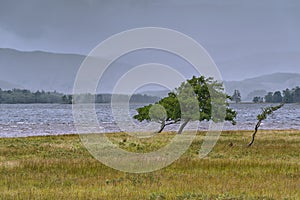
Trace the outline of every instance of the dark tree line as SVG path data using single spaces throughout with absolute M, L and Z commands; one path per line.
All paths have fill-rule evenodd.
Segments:
M 281 92 L 282 91 L 269 92 L 267 94 L 264 98 L 264 102 L 269 103 L 300 103 L 300 87 L 298 86 L 292 89 L 286 89 Z M 254 97 L 253 100 L 254 104 L 255 103 L 263 102 L 263 97 Z
M 51 92 L 40 91 L 32 92 L 30 90 L 22 89 L 2 90 L 0 87 L 0 104 L 21 104 L 44 103 L 50 103 L 67 104 L 71 104 L 74 100 L 73 96 L 61 93 L 55 91 Z M 156 102 L 160 98 L 151 96 L 139 94 L 135 94 L 130 97 L 130 102 L 143 103 L 151 103 Z M 112 94 L 96 94 L 94 99 L 95 103 L 110 103 L 112 98 Z M 116 95 L 117 99 L 121 101 L 129 98 L 129 95 Z M 76 97 L 94 96 L 89 94 L 88 94 L 82 94 Z
M 68 96 L 61 93 L 55 92 L 57 91 L 51 92 L 46 92 L 42 90 L 43 91 L 30 92 L 32 91 L 24 89 L 20 89 L 4 90 L 0 89 L 0 103 L 3 104 L 16 104 L 43 103 L 68 103 L 69 98 Z
M 111 95 L 113 94 L 100 94 L 94 95 L 87 93 L 89 94 L 83 94 L 75 95 L 72 100 L 74 103 L 78 102 L 85 103 L 89 103 L 93 102 L 98 103 L 109 103 L 111 102 L 113 97 L 114 97 L 114 101 L 119 102 L 125 102 L 129 100 L 129 102 L 136 103 L 153 103 L 159 100 L 160 98 L 155 96 L 151 96 L 144 94 L 134 94 L 131 96 L 123 94 L 117 94 Z

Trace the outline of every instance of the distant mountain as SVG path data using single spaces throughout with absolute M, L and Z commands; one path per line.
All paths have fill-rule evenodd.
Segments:
M 59 92 L 70 93 L 72 92 L 74 82 L 78 69 L 86 57 L 85 55 L 71 54 L 52 53 L 39 51 L 25 52 L 12 49 L 0 49 L 0 80 L 2 80 L 1 86 L 6 89 L 14 87 L 21 88 L 25 88 L 33 91 L 40 90 L 53 91 L 55 90 Z M 110 65 L 110 69 L 105 72 L 106 76 L 99 84 L 99 92 L 104 93 L 108 92 L 113 88 L 114 84 L 122 74 L 132 66 L 122 63 L 115 62 Z
M 273 91 L 277 90 L 281 91 L 287 88 L 292 88 L 296 86 L 300 86 L 300 74 L 294 73 L 276 73 L 272 74 L 269 74 L 247 79 L 240 81 L 226 81 L 224 82 L 226 90 L 226 91 L 229 95 L 233 94 L 234 90 L 236 89 L 240 91 L 241 93 L 242 99 L 245 100 L 252 101 L 251 97 L 252 97 L 251 93 L 263 93 L 263 90 L 267 91 Z
M 270 74 L 276 72 L 286 72 L 293 73 L 295 72 L 300 73 L 300 67 L 299 69 L 300 59 L 300 52 L 288 52 L 283 50 L 278 52 L 268 52 L 258 51 L 253 54 L 240 54 L 239 56 L 233 57 L 228 55 L 224 52 L 222 52 L 222 56 L 217 58 L 216 63 L 218 67 L 219 67 L 223 77 L 227 78 L 224 80 L 239 80 L 236 78 L 241 77 L 240 79 L 245 79 L 245 77 L 254 77 L 259 76 L 265 74 Z M 245 47 L 239 46 L 240 50 Z M 235 51 L 232 48 L 231 51 Z
M 24 52 L 11 49 L 0 49 L 0 80 L 12 83 L 17 86 L 21 86 L 27 89 L 34 90 L 42 89 L 49 91 L 55 90 L 63 92 L 70 92 L 78 69 L 85 56 L 72 54 L 58 54 L 38 51 L 30 52 Z
M 0 49 L 0 88 L 6 89 L 17 88 L 24 88 L 34 91 L 38 90 L 55 91 L 66 93 L 71 93 L 76 75 L 79 68 L 86 56 L 75 54 L 67 54 L 43 52 L 42 51 L 26 52 L 19 51 L 12 49 Z M 235 89 L 240 90 L 243 100 L 252 100 L 251 97 L 256 94 L 262 94 L 268 91 L 282 90 L 288 88 L 292 88 L 300 84 L 300 74 L 292 73 L 275 73 L 247 79 L 240 81 L 225 81 L 226 92 L 231 95 Z M 118 79 L 135 65 L 121 62 L 123 61 L 117 61 L 112 63 L 107 71 L 105 71 L 105 77 L 100 81 L 98 93 L 110 93 Z M 150 95 L 162 97 L 167 95 L 168 91 L 151 90 L 144 92 L 139 92 Z M 134 63 L 133 61 L 129 63 Z

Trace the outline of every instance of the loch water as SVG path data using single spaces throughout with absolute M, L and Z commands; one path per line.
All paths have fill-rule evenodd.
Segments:
M 0 137 L 20 137 L 42 135 L 52 135 L 77 133 L 74 123 L 72 108 L 72 105 L 66 104 L 0 104 Z M 270 116 L 262 124 L 261 129 L 296 129 L 300 130 L 300 104 L 287 104 Z M 261 111 L 261 109 L 272 104 L 262 104 L 243 103 L 239 104 L 230 104 L 230 107 L 238 112 L 236 125 L 232 125 L 229 123 L 225 123 L 223 130 L 252 130 L 257 122 L 256 117 Z M 117 132 L 121 130 L 113 117 L 110 104 L 95 104 L 96 112 L 101 132 Z M 133 116 L 136 112 L 136 108 L 143 106 L 142 104 L 131 104 L 129 110 L 130 115 Z M 209 127 L 207 122 L 203 122 L 199 124 L 199 130 L 205 130 Z M 178 126 L 170 126 L 167 130 L 176 130 Z

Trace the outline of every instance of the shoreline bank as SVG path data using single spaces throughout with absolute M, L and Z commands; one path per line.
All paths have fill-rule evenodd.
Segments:
M 0 137 L 0 139 L 17 138 L 29 138 L 42 137 L 46 137 L 65 136 L 77 136 L 85 134 L 83 133 L 64 133 L 62 134 L 45 134 L 37 135 L 19 136 L 14 136 Z M 272 132 L 300 132 L 300 129 L 259 129 L 258 133 L 265 134 Z M 255 131 L 250 129 L 248 130 L 240 129 L 242 130 L 223 130 L 222 129 L 221 134 L 228 133 L 249 132 L 251 132 Z M 100 134 L 122 134 L 127 132 L 119 131 L 121 132 L 109 132 L 97 133 Z M 196 132 L 201 133 L 209 132 L 206 130 L 199 130 Z M 165 133 L 176 133 L 176 131 L 165 131 Z

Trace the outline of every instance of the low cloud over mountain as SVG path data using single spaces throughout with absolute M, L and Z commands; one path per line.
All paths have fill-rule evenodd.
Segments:
M 4 89 L 19 88 L 25 88 L 33 91 L 38 90 L 54 91 L 55 90 L 60 92 L 71 93 L 76 75 L 79 68 L 86 56 L 75 54 L 65 54 L 51 53 L 39 51 L 29 52 L 24 52 L 11 49 L 0 49 L 0 88 Z M 281 90 L 294 87 L 300 84 L 300 74 L 294 73 L 275 73 L 247 79 L 240 81 L 225 81 L 226 92 L 231 95 L 235 89 L 240 90 L 243 100 L 251 100 L 251 97 L 246 98 L 252 91 L 259 90 L 262 94 L 262 90 L 269 91 Z M 99 84 L 99 92 L 111 92 L 114 85 L 123 74 L 134 66 L 139 63 L 133 58 L 128 60 L 127 60 L 130 64 L 121 61 L 112 63 L 111 67 L 106 71 L 106 75 L 103 80 Z M 167 92 L 156 91 L 152 91 L 149 93 L 161 96 Z M 189 74 L 194 74 L 194 72 L 186 67 L 183 72 Z M 239 71 L 239 66 L 232 65 L 231 71 Z M 182 64 L 174 67 L 178 70 Z

